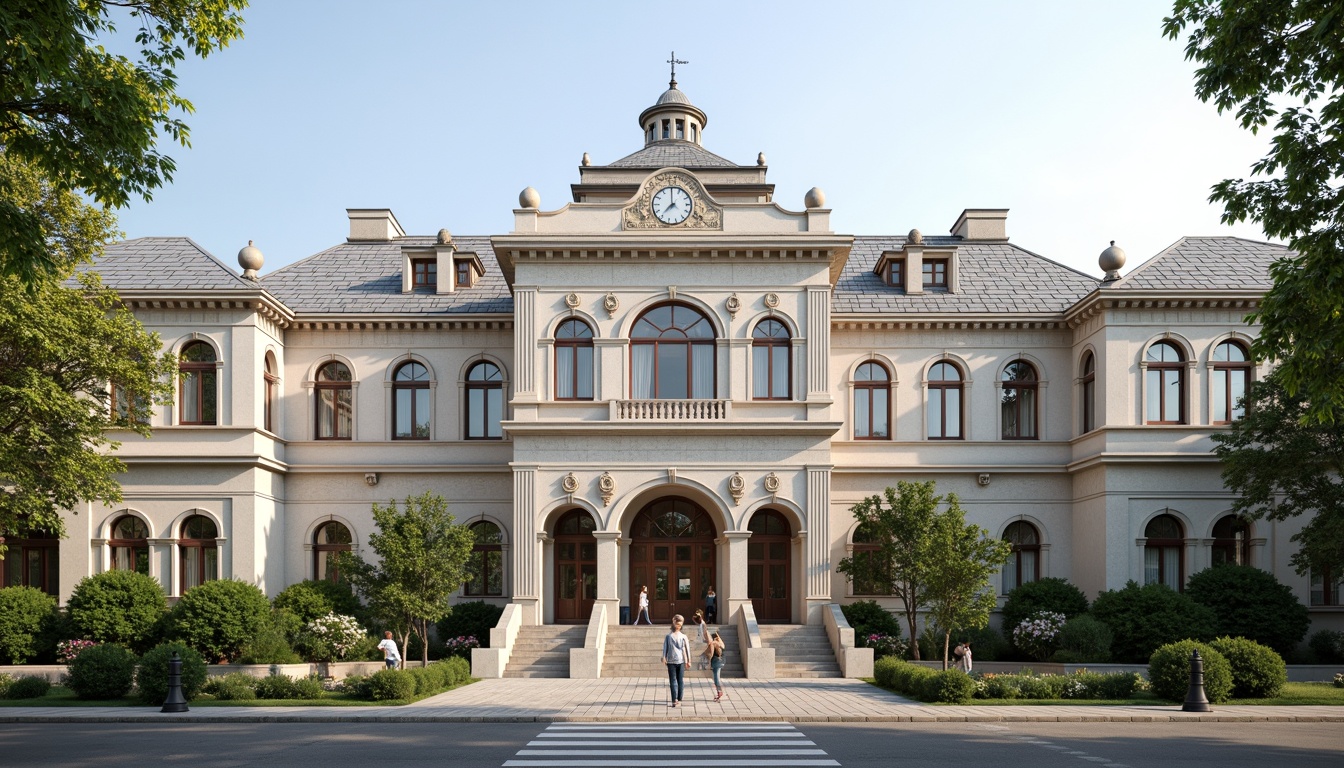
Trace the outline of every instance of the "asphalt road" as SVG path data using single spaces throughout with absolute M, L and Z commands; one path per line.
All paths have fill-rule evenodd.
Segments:
M 618 727 L 608 724 L 491 723 L 109 724 L 6 724 L 0 727 L 0 767 L 63 766 L 101 768 L 151 763 L 206 768 L 261 766 L 400 768 L 448 765 L 524 768 L 547 766 L 804 766 L 977 766 L 1046 768 L 1196 766 L 1290 766 L 1300 768 L 1344 766 L 1344 729 L 1333 723 L 997 723 L 769 724 L 769 728 L 729 723 L 686 723 L 674 728 Z

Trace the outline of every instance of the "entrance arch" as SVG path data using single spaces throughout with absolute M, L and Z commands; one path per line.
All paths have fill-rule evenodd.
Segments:
M 716 529 L 712 518 L 700 505 L 684 497 L 665 497 L 647 504 L 635 517 L 631 526 L 630 565 L 630 595 L 637 596 L 642 586 L 648 585 L 651 617 L 655 623 L 669 621 L 672 615 L 679 613 L 688 616 L 704 604 L 704 596 L 716 580 Z
M 597 596 L 597 543 L 593 533 L 596 527 L 594 519 L 584 509 L 574 509 L 563 514 L 557 522 L 553 532 L 555 571 L 554 590 L 555 608 L 554 619 L 557 624 L 587 623 Z
M 759 623 L 788 623 L 792 620 L 790 588 L 792 583 L 792 536 L 790 526 L 784 515 L 772 509 L 762 509 L 752 516 L 748 528 L 752 533 L 747 543 L 748 555 L 747 592 Z

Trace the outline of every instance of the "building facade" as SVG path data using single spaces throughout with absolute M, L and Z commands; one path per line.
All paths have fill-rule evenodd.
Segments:
M 546 210 L 531 187 L 521 193 L 512 231 L 495 236 L 407 235 L 389 210 L 351 209 L 346 241 L 261 277 L 262 254 L 250 245 L 239 254 L 241 276 L 186 238 L 144 238 L 110 246 L 94 268 L 181 361 L 177 402 L 155 410 L 152 440 L 122 434 L 124 504 L 114 509 L 92 505 L 68 517 L 69 540 L 21 542 L 6 565 L 6 583 L 33 583 L 65 597 L 79 578 L 113 568 L 137 568 L 159 579 L 171 596 L 211 578 L 242 578 L 272 593 L 305 578 L 332 578 L 331 553 L 366 549 L 373 503 L 434 491 L 477 531 L 479 574 L 461 597 L 520 604 L 526 624 L 584 622 L 599 603 L 613 620 L 647 586 L 655 621 L 699 607 L 712 586 L 725 617 L 749 603 L 761 622 L 816 623 L 825 603 L 884 597 L 870 578 L 841 576 L 833 566 L 868 545 L 848 509 L 900 480 L 937 480 L 939 493 L 957 493 L 970 520 L 1015 543 L 998 590 L 1046 576 L 1068 578 L 1091 596 L 1133 580 L 1182 586 L 1192 573 L 1227 559 L 1266 568 L 1295 589 L 1320 626 L 1339 619 L 1336 582 L 1298 577 L 1287 563 L 1298 522 L 1237 521 L 1208 438 L 1238 416 L 1236 398 L 1266 371 L 1248 356 L 1255 329 L 1243 321 L 1269 286 L 1268 265 L 1286 252 L 1281 246 L 1224 237 L 1185 238 L 1122 277 L 1123 251 L 1106 248 L 1094 278 L 1010 243 L 1005 209 L 965 209 L 946 235 L 856 236 L 834 232 L 822 191 L 810 189 L 797 211 L 776 201 L 764 157 L 742 166 L 703 148 L 707 118 L 674 83 L 638 119 L 643 147 L 605 166 L 584 158 L 569 204 Z

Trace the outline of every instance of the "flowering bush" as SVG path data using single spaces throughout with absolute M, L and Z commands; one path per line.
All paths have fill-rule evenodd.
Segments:
M 329 613 L 310 622 L 304 627 L 302 644 L 315 661 L 324 662 L 342 659 L 366 634 L 355 618 L 351 616 Z
M 1333 679 L 1333 683 L 1334 687 L 1340 688 L 1344 688 L 1344 673 L 1337 673 Z
M 1042 610 L 1018 625 L 1013 632 L 1013 641 L 1017 647 L 1037 660 L 1046 660 L 1057 650 L 1057 640 L 1067 620 L 1064 614 Z
M 57 661 L 61 664 L 68 664 L 72 661 L 83 651 L 96 645 L 95 641 L 80 639 L 61 641 L 57 644 Z
M 889 656 L 903 658 L 907 648 L 906 644 L 900 637 L 879 633 L 866 635 L 865 646 L 873 649 L 875 659 Z
M 469 659 L 471 654 L 471 649 L 480 647 L 480 644 L 475 636 L 467 635 L 449 638 L 445 641 L 445 657 L 460 657 L 465 659 Z

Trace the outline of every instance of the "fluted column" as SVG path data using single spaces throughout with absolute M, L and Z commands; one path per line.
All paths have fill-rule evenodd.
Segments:
M 807 534 L 804 544 L 805 603 L 806 611 L 804 622 L 808 624 L 821 623 L 821 609 L 831 601 L 831 573 L 830 552 L 831 538 L 829 532 L 831 467 L 807 467 Z
M 828 286 L 809 286 L 807 290 L 807 370 L 806 375 L 808 399 L 831 400 L 829 376 L 830 344 L 830 290 Z
M 513 601 L 523 607 L 523 624 L 541 624 L 540 601 L 542 593 L 540 576 L 542 556 L 536 523 L 535 504 L 536 469 L 532 468 L 513 467 L 513 539 L 516 544 L 512 565 Z
M 515 398 L 519 400 L 536 400 L 538 396 L 536 389 L 536 364 L 537 358 L 536 313 L 537 293 L 536 289 L 519 289 L 514 291 L 515 371 Z

